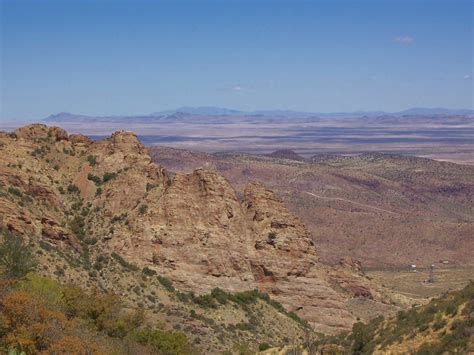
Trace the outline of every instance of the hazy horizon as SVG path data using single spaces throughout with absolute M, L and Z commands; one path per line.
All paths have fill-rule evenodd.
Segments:
M 472 2 L 463 0 L 368 1 L 211 1 L 141 1 L 135 2 L 28 0 L 21 1 L 1 0 L 1 80 L 0 119 L 5 120 L 35 120 L 61 111 L 99 116 L 147 114 L 183 106 L 216 106 L 248 111 L 261 110 L 291 110 L 311 112 L 399 111 L 414 107 L 472 108 L 473 97 L 472 64 Z
M 158 110 L 151 112 L 142 112 L 126 114 L 112 114 L 96 115 L 85 112 L 68 112 L 62 111 L 53 112 L 43 117 L 32 117 L 10 118 L 0 117 L 1 121 L 9 126 L 16 122 L 18 126 L 28 123 L 40 122 L 57 115 L 70 114 L 75 116 L 98 117 L 144 117 L 164 114 L 163 115 L 181 112 L 185 114 L 187 110 L 193 110 L 210 109 L 234 111 L 238 114 L 243 115 L 259 114 L 264 113 L 268 116 L 271 112 L 278 113 L 293 113 L 295 118 L 300 114 L 313 115 L 351 115 L 358 116 L 356 115 L 375 114 L 379 113 L 389 115 L 402 113 L 406 111 L 419 110 L 427 111 L 431 110 L 436 111 L 452 111 L 454 115 L 458 111 L 469 111 L 469 115 L 474 114 L 474 108 L 469 108 L 423 107 L 411 107 L 403 109 L 399 111 L 369 110 L 322 112 L 305 111 L 296 109 L 271 109 L 271 108 L 251 110 L 241 110 L 227 107 L 209 106 L 183 106 L 164 110 Z M 213 114 L 201 114 L 213 116 Z M 222 115 L 233 115 L 231 113 Z M 220 115 L 216 113 L 215 115 Z

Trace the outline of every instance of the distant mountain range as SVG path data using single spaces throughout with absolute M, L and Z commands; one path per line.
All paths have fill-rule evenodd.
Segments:
M 375 111 L 362 111 L 362 110 L 350 112 L 313 112 L 289 110 L 264 110 L 246 111 L 224 108 L 208 106 L 196 107 L 191 107 L 185 106 L 169 111 L 163 111 L 150 114 L 153 115 L 168 115 L 178 113 L 184 113 L 192 115 L 220 116 L 224 115 L 233 116 L 256 116 L 295 117 L 301 117 L 301 118 L 314 116 L 327 117 L 347 117 L 374 116 L 395 115 L 393 116 L 416 115 L 466 115 L 473 114 L 474 110 L 470 109 L 458 109 L 436 108 L 421 108 L 417 107 L 397 112 Z
M 266 110 L 246 111 L 224 108 L 208 106 L 198 107 L 191 107 L 185 106 L 173 110 L 161 111 L 143 115 L 92 116 L 63 112 L 51 115 L 43 120 L 51 122 L 92 121 L 90 120 L 111 121 L 122 121 L 131 119 L 141 121 L 146 121 L 152 119 L 171 119 L 186 116 L 216 116 L 220 117 L 224 116 L 241 117 L 259 117 L 306 118 L 310 117 L 333 118 L 369 117 L 394 116 L 400 117 L 405 116 L 426 116 L 449 115 L 474 115 L 474 110 L 470 109 L 425 108 L 412 108 L 397 112 L 373 111 L 335 112 L 329 113 L 286 110 Z

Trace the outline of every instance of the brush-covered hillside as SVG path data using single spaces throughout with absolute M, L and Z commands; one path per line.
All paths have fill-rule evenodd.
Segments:
M 315 353 L 316 349 L 326 348 L 341 353 L 366 354 L 411 354 L 424 355 L 447 354 L 471 354 L 474 350 L 474 282 L 472 282 L 462 290 L 447 293 L 440 297 L 433 299 L 425 305 L 398 312 L 396 316 L 386 318 L 380 316 L 365 324 L 360 322 L 354 324 L 352 330 L 349 334 L 342 334 L 337 337 L 328 337 L 320 339 L 307 348 Z
M 380 313 L 395 312 L 412 301 L 396 295 L 367 278 L 356 261 L 346 257 L 334 268 L 320 262 L 317 248 L 308 229 L 285 205 L 279 196 L 259 182 L 247 181 L 243 195 L 238 195 L 227 179 L 214 170 L 204 168 L 188 173 L 172 173 L 152 162 L 147 150 L 132 132 L 119 131 L 104 140 L 93 141 L 86 136 L 69 134 L 60 128 L 34 124 L 9 132 L 0 132 L 0 226 L 6 239 L 16 238 L 35 255 L 36 264 L 31 269 L 37 276 L 65 287 L 70 285 L 81 289 L 81 298 L 116 296 L 123 311 L 114 312 L 118 315 L 141 310 L 144 314 L 143 331 L 161 331 L 186 335 L 186 344 L 203 353 L 217 353 L 241 347 L 257 350 L 261 343 L 282 344 L 303 339 L 307 331 L 334 334 L 348 329 L 360 318 L 366 321 Z M 66 320 L 76 320 L 79 325 L 92 325 L 91 331 L 110 337 L 108 330 L 94 323 L 99 311 L 87 310 L 84 315 L 69 314 L 61 296 L 57 310 L 66 314 Z M 25 279 L 5 288 L 4 294 L 24 289 Z M 44 302 L 32 290 L 29 296 L 47 310 L 56 308 Z M 7 346 L 28 346 L 10 339 Z M 119 333 L 127 340 L 129 332 Z

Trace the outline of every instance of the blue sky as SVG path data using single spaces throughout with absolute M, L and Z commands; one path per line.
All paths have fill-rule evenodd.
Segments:
M 470 108 L 473 100 L 473 2 L 461 0 L 335 0 L 329 1 L 201 0 L 148 1 L 76 0 L 1 0 L 1 119 L 24 119 L 41 118 L 60 111 L 97 115 L 116 114 L 142 114 L 183 106 L 218 106 L 239 109 L 292 109 L 320 112 L 363 110 L 380 110 L 394 111 L 416 106 L 427 107 Z

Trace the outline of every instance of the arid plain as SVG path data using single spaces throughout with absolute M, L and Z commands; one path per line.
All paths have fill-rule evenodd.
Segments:
M 161 115 L 96 117 L 63 113 L 51 116 L 46 119 L 47 124 L 62 126 L 71 132 L 87 134 L 101 139 L 119 128 L 136 132 L 146 145 L 160 145 L 193 151 L 210 152 L 220 152 L 269 153 L 279 149 L 290 149 L 307 158 L 319 154 L 354 155 L 371 152 L 377 152 L 417 156 L 468 164 L 474 164 L 474 115 L 437 114 L 433 115 L 399 114 L 376 116 L 356 116 L 330 117 L 320 116 L 300 117 L 244 115 L 199 115 L 178 112 L 171 114 Z

